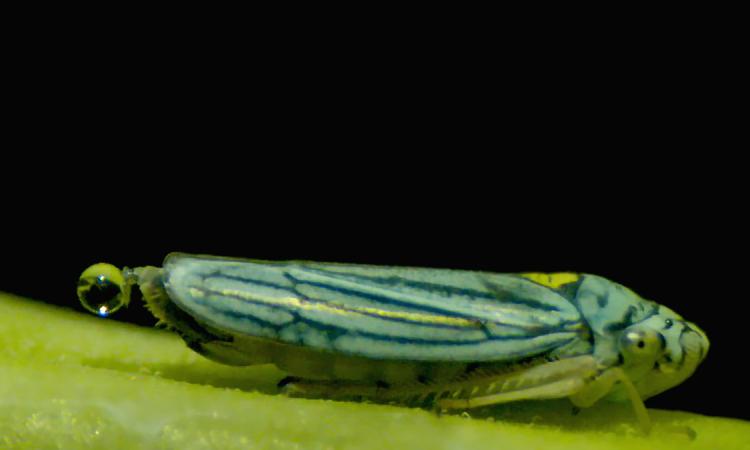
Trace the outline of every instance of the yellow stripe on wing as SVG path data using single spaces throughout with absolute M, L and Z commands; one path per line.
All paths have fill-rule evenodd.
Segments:
M 234 289 L 223 289 L 219 290 L 191 288 L 191 294 L 196 296 L 205 295 L 206 292 L 220 295 L 240 298 L 269 305 L 318 311 L 345 316 L 350 316 L 354 313 L 386 318 L 400 319 L 405 321 L 426 324 L 433 324 L 472 328 L 482 327 L 480 320 L 404 311 L 392 311 L 368 307 L 346 306 L 305 300 L 294 297 L 271 297 Z

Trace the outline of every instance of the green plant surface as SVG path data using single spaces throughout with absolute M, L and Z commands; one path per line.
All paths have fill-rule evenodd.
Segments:
M 0 293 L 0 449 L 41 449 L 56 448 L 275 449 L 557 449 L 750 449 L 750 422 L 673 411 L 649 410 L 656 426 L 650 437 L 640 434 L 628 405 L 599 405 L 574 415 L 568 400 L 512 403 L 462 415 L 442 416 L 421 409 L 363 403 L 289 398 L 276 393 L 275 385 L 284 374 L 269 366 L 239 368 L 215 364 L 190 351 L 176 335 L 168 332 L 129 325 Z M 696 432 L 693 440 L 678 429 L 687 427 Z

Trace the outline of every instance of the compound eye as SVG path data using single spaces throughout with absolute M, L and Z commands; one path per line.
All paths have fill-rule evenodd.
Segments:
M 665 349 L 666 343 L 664 336 L 660 333 L 653 330 L 625 330 L 620 339 L 620 346 L 625 354 L 637 358 L 655 357 Z
M 130 286 L 126 282 L 121 271 L 112 264 L 100 263 L 91 266 L 84 271 L 79 278 L 77 292 L 81 304 L 89 311 L 103 317 L 108 316 L 129 303 Z

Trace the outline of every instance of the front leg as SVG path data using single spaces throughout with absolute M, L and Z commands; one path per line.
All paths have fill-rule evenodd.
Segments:
M 648 434 L 652 428 L 652 424 L 644 403 L 632 382 L 620 367 L 607 369 L 587 384 L 584 388 L 570 396 L 571 401 L 575 406 L 583 408 L 589 407 L 608 394 L 617 382 L 621 383 L 627 394 L 632 406 L 637 419 L 644 433 Z

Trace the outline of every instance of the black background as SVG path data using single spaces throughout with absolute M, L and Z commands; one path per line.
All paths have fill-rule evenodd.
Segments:
M 205 52 L 199 69 L 188 59 L 159 53 L 147 61 L 127 54 L 92 67 L 84 58 L 71 67 L 68 61 L 41 58 L 46 67 L 16 65 L 16 99 L 7 118 L 0 190 L 0 289 L 82 311 L 74 294 L 78 274 L 90 264 L 104 260 L 119 266 L 157 265 L 171 251 L 269 259 L 297 259 L 498 271 L 576 271 L 600 274 L 670 307 L 703 328 L 713 342 L 707 360 L 684 385 L 648 400 L 648 406 L 747 418 L 738 399 L 747 388 L 744 361 L 747 350 L 747 182 L 741 155 L 736 154 L 739 119 L 721 102 L 735 94 L 724 76 L 708 79 L 693 71 L 696 46 L 683 55 L 671 51 L 630 66 L 618 58 L 598 59 L 592 70 L 580 70 L 568 52 L 562 60 L 536 53 L 527 57 L 547 61 L 540 67 L 518 55 L 457 54 L 449 65 L 444 58 L 447 47 L 416 62 L 410 53 L 381 64 L 352 52 L 318 55 L 315 61 L 284 53 L 292 65 L 263 54 L 264 65 Z M 112 318 L 151 325 L 154 321 L 136 304 Z M 509 57 L 517 62 L 495 67 Z

